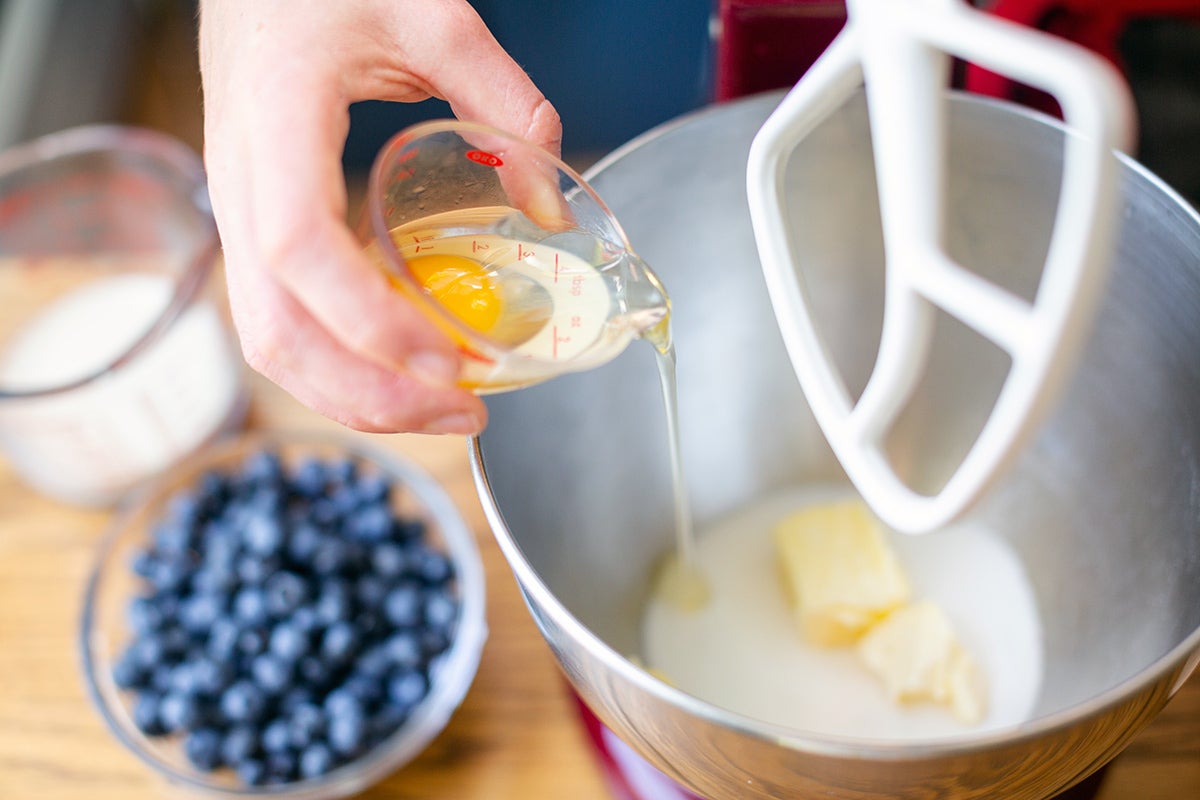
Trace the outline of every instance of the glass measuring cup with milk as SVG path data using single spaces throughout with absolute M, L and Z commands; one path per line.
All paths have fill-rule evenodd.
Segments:
M 240 422 L 246 404 L 240 356 L 223 309 L 223 289 L 216 277 L 217 239 L 199 157 L 179 142 L 151 131 L 110 126 L 87 126 L 50 135 L 0 153 L 0 450 L 23 480 L 48 495 L 72 503 L 103 506 Z

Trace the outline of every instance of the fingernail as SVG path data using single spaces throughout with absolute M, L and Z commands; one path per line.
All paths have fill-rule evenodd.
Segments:
M 480 420 L 473 414 L 464 412 L 447 415 L 425 425 L 424 430 L 429 433 L 442 433 L 467 435 L 477 433 L 480 429 Z
M 406 363 L 408 370 L 414 375 L 425 382 L 441 386 L 450 386 L 454 385 L 459 373 L 459 364 L 456 358 L 439 352 L 430 351 L 416 353 L 410 357 Z

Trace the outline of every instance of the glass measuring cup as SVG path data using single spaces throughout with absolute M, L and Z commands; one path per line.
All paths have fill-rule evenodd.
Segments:
M 225 308 L 223 284 L 216 269 L 218 242 L 200 157 L 180 142 L 147 130 L 113 126 L 85 126 L 47 136 L 0 153 L 0 451 L 27 483 L 58 500 L 85 505 L 109 505 L 138 483 L 168 467 L 241 422 L 247 402 L 240 355 Z
M 631 249 L 619 225 L 600 198 L 573 169 L 544 150 L 510 134 L 481 125 L 448 120 L 417 124 L 398 133 L 382 149 L 371 170 L 360 238 L 396 288 L 456 342 L 464 359 L 458 384 L 481 395 L 529 386 L 563 373 L 591 369 L 617 356 L 634 338 L 646 338 L 662 351 L 669 349 L 669 300 L 658 279 Z

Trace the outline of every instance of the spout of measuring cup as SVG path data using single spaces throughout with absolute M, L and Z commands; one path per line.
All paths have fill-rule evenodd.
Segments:
M 625 321 L 636 331 L 637 335 L 650 341 L 658 350 L 665 352 L 671 348 L 670 325 L 670 299 L 660 279 L 646 263 L 632 252 L 627 252 L 622 259 L 626 273 L 623 277 L 623 294 L 621 298 Z

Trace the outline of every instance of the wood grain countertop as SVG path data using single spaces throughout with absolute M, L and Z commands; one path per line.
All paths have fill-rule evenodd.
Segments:
M 171 796 L 167 786 L 115 740 L 88 701 L 81 677 L 76 640 L 84 582 L 109 514 L 72 509 L 32 494 L 0 461 L 0 800 L 138 800 Z M 443 482 L 477 536 L 486 570 L 490 634 L 474 685 L 445 731 L 413 762 L 362 796 L 371 800 L 411 798 L 612 800 L 555 663 L 530 618 L 506 564 L 485 523 L 469 473 L 466 444 L 462 438 L 402 435 L 371 438 L 374 443 L 407 455 Z M 1113 762 L 1097 800 L 1197 800 L 1200 796 L 1200 677 L 1197 673 L 1153 723 Z M 341 430 L 255 375 L 250 426 L 261 429 Z

